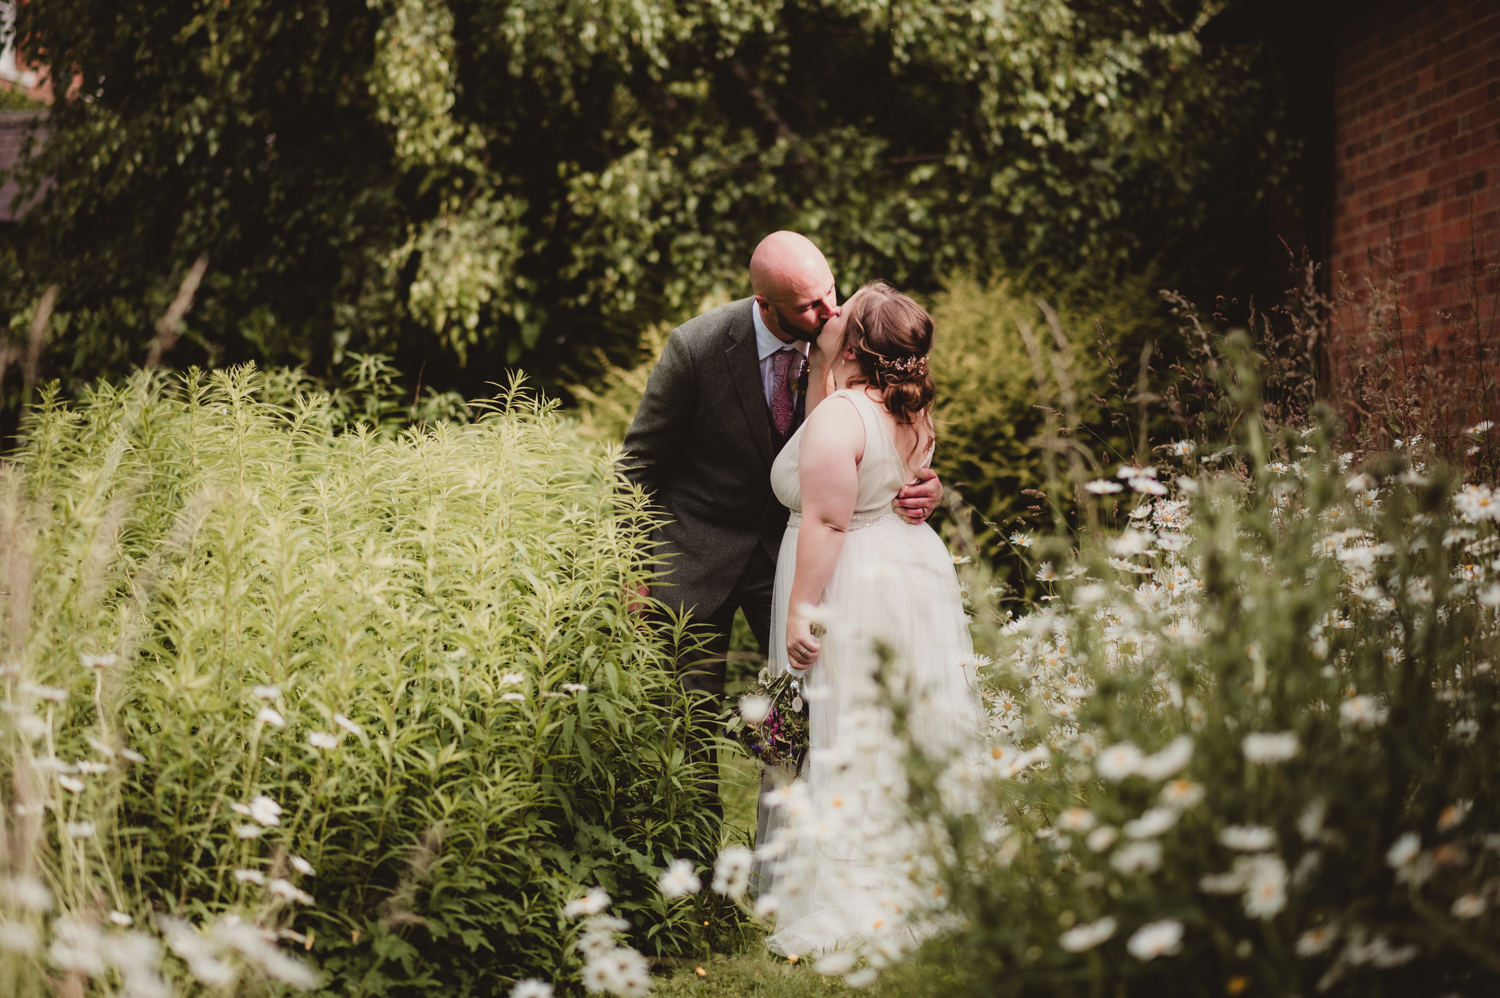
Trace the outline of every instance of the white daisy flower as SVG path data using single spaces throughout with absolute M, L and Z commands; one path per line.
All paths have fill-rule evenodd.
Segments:
M 742 718 L 749 724 L 758 725 L 764 723 L 770 712 L 772 705 L 770 698 L 763 696 L 746 696 L 741 698 L 739 707 Z
M 1130 842 L 1116 851 L 1111 857 L 1110 862 L 1115 869 L 1124 874 L 1153 872 L 1161 867 L 1162 849 L 1160 842 L 1155 840 Z
M 1286 890 L 1288 877 L 1286 866 L 1280 857 L 1270 854 L 1239 858 L 1235 865 L 1241 869 L 1245 887 L 1243 902 L 1246 914 L 1253 918 L 1269 919 L 1284 909 L 1287 902 Z
M 1388 716 L 1389 711 L 1372 696 L 1365 694 L 1361 694 L 1350 698 L 1341 705 L 1339 711 L 1341 723 L 1364 729 L 1373 728 L 1385 722 Z
M 1457 898 L 1451 906 L 1450 911 L 1453 916 L 1460 919 L 1471 919 L 1476 918 L 1483 914 L 1487 907 L 1487 901 L 1483 895 L 1470 893 Z
M 1415 859 L 1420 851 L 1420 837 L 1414 832 L 1407 832 L 1398 838 L 1388 851 L 1386 855 L 1387 864 L 1393 868 L 1399 869 L 1407 866 Z
M 585 896 L 569 901 L 564 907 L 564 915 L 570 918 L 597 915 L 609 907 L 611 900 L 609 896 L 602 887 L 594 887 Z
M 1247 852 L 1260 852 L 1272 848 L 1276 842 L 1275 831 L 1269 827 L 1260 825 L 1230 825 L 1220 830 L 1218 837 L 1221 844 L 1231 849 Z
M 1128 742 L 1122 742 L 1105 749 L 1100 753 L 1097 763 L 1098 774 L 1103 778 L 1116 781 L 1121 780 L 1137 772 L 1144 756 L 1140 749 Z
M 1061 948 L 1068 952 L 1084 952 L 1101 944 L 1113 936 L 1117 928 L 1117 921 L 1112 916 L 1106 916 L 1094 922 L 1078 925 L 1062 933 L 1058 941 Z
M 1153 839 L 1163 834 L 1177 823 L 1181 812 L 1173 808 L 1165 807 L 1156 807 L 1146 811 L 1139 818 L 1128 821 L 1123 825 L 1123 831 L 1126 836 L 1133 839 Z
M 268 827 L 279 825 L 282 808 L 275 800 L 265 795 L 257 795 L 249 804 L 247 814 L 260 825 Z
M 268 892 L 285 900 L 292 901 L 305 905 L 311 905 L 315 903 L 311 895 L 303 891 L 287 880 L 280 878 L 269 880 L 267 887 Z
M 1300 935 L 1295 945 L 1295 952 L 1300 956 L 1307 957 L 1319 955 L 1329 950 L 1339 934 L 1339 927 L 1335 923 L 1307 930 Z
M 1163 787 L 1158 799 L 1161 806 L 1184 811 L 1196 806 L 1204 800 L 1206 791 L 1202 785 L 1186 779 L 1177 779 L 1168 783 Z
M 1158 752 L 1144 758 L 1136 765 L 1135 772 L 1146 779 L 1155 780 L 1164 780 L 1177 774 L 1190 763 L 1193 752 L 1193 740 L 1191 736 L 1183 735 L 1174 739 L 1169 745 Z
M 716 863 L 712 889 L 716 892 L 735 899 L 743 895 L 748 886 L 753 857 L 750 850 L 742 846 L 735 846 L 722 850 Z
M 40 947 L 40 937 L 36 929 L 28 923 L 0 921 L 0 951 L 6 951 L 22 955 L 32 955 Z
M 53 905 L 52 892 L 38 879 L 25 873 L 0 880 L 0 894 L 9 904 L 22 911 L 42 913 L 50 911 Z
M 1247 735 L 1242 742 L 1242 749 L 1247 761 L 1257 764 L 1283 762 L 1295 757 L 1301 749 L 1295 732 L 1284 731 L 1272 733 L 1257 732 Z
M 845 974 L 853 969 L 857 960 L 856 955 L 846 950 L 836 950 L 821 957 L 815 965 L 815 969 L 818 973 L 828 976 L 836 976 Z
M 1472 800 L 1460 800 L 1445 808 L 1440 814 L 1437 824 L 1439 832 L 1446 832 L 1462 824 L 1472 809 Z
M 669 899 L 676 899 L 699 892 L 701 883 L 690 861 L 682 859 L 674 859 L 658 879 L 658 887 L 662 894 Z
M 1074 807 L 1063 810 L 1057 817 L 1054 823 L 1056 827 L 1065 831 L 1082 833 L 1088 831 L 1094 827 L 1097 819 L 1093 813 L 1087 809 L 1080 807 Z
M 68 691 L 60 687 L 23 682 L 18 685 L 18 689 L 21 693 L 30 695 L 42 700 L 50 702 L 62 702 L 66 700 L 68 695 Z
M 1164 955 L 1172 955 L 1180 951 L 1184 928 L 1182 922 L 1172 919 L 1166 919 L 1144 925 L 1134 933 L 1127 943 L 1127 950 L 1139 960 L 1148 961 Z

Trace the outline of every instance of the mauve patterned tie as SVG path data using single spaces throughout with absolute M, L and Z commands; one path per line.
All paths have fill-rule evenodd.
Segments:
M 795 361 L 800 358 L 797 351 L 788 348 L 778 351 L 773 357 L 773 373 L 774 377 L 771 401 L 771 413 L 774 426 L 780 438 L 784 440 L 789 436 L 795 411 L 795 400 L 794 393 L 797 375 Z

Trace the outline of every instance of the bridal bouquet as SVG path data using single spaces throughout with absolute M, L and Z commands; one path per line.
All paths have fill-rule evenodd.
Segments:
M 802 694 L 800 679 L 787 671 L 772 676 L 770 669 L 763 669 L 757 680 L 741 699 L 739 709 L 728 718 L 724 735 L 735 740 L 765 768 L 776 767 L 793 780 L 799 775 L 806 758 L 809 744 L 809 722 L 806 702 Z

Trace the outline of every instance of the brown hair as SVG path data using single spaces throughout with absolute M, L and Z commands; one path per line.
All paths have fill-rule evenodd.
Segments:
M 873 281 L 861 287 L 842 312 L 846 322 L 842 349 L 854 351 L 860 371 L 847 382 L 851 386 L 866 385 L 883 391 L 885 405 L 899 423 L 910 425 L 929 408 L 935 397 L 935 387 L 929 372 L 927 357 L 933 341 L 933 319 L 921 306 L 883 281 Z

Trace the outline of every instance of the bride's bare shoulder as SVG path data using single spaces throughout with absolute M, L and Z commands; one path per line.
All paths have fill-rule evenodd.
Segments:
M 857 459 L 862 456 L 865 439 L 864 421 L 850 392 L 841 391 L 829 395 L 808 417 L 803 433 L 804 438 L 802 444 L 804 451 L 809 447 L 828 450 L 848 450 L 854 453 Z

